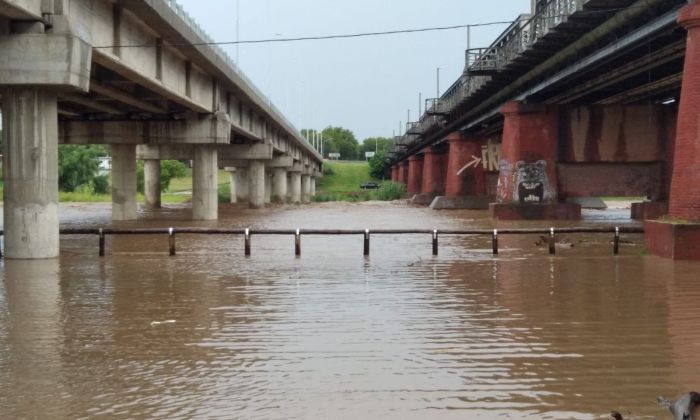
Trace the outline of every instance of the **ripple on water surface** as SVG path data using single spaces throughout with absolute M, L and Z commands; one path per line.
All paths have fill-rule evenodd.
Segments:
M 621 257 L 612 259 L 609 239 L 589 234 L 567 238 L 575 246 L 550 259 L 535 237 L 503 238 L 503 253 L 497 258 L 491 257 L 489 238 L 441 237 L 440 257 L 431 257 L 430 237 L 415 235 L 403 237 L 372 237 L 372 257 L 362 258 L 362 238 L 303 237 L 301 259 L 294 258 L 292 237 L 253 237 L 253 257 L 243 258 L 241 238 L 178 237 L 178 257 L 166 257 L 166 238 L 110 238 L 107 258 L 97 260 L 94 237 L 64 239 L 64 254 L 59 261 L 6 261 L 0 273 L 0 409 L 6 417 L 74 418 L 100 416 L 123 418 L 180 418 L 205 417 L 265 419 L 304 418 L 604 418 L 611 409 L 662 418 L 664 414 L 654 401 L 657 394 L 675 395 L 699 386 L 700 344 L 696 332 L 700 317 L 696 280 L 700 275 L 700 266 L 639 256 L 639 238 L 631 235 Z M 220 227 L 425 228 L 492 227 L 482 212 L 442 213 L 393 205 L 317 206 L 309 208 L 269 209 L 261 213 L 225 209 Z M 109 223 L 107 209 L 73 209 L 65 225 L 84 225 L 82 213 L 90 210 L 89 223 Z M 188 225 L 186 209 L 169 210 L 162 225 Z

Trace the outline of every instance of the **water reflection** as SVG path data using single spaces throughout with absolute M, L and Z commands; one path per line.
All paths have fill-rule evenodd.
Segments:
M 694 327 L 700 322 L 696 281 L 700 266 L 639 257 L 639 245 L 629 244 L 620 258 L 611 257 L 610 238 L 583 235 L 570 238 L 575 246 L 549 258 L 546 248 L 534 246 L 537 237 L 508 238 L 498 259 L 491 256 L 489 237 L 441 237 L 440 257 L 432 257 L 429 236 L 373 237 L 371 258 L 362 257 L 362 238 L 304 238 L 302 258 L 294 258 L 291 238 L 255 237 L 252 258 L 243 257 L 241 238 L 178 237 L 178 257 L 168 258 L 166 238 L 110 238 L 107 258 L 97 259 L 95 238 L 66 238 L 61 261 L 33 262 L 8 261 L 0 274 L 0 409 L 11 417 L 76 418 L 94 416 L 122 418 L 386 418 L 391 419 L 456 418 L 601 418 L 613 409 L 642 416 L 664 416 L 654 402 L 657 394 L 676 395 L 698 387 L 699 351 Z M 220 226 L 291 227 L 361 228 L 434 227 L 491 227 L 490 221 L 477 212 L 444 213 L 386 205 L 337 208 L 325 205 L 308 208 L 268 209 L 260 214 L 232 208 L 224 210 Z M 162 225 L 179 224 L 179 211 L 170 210 Z M 99 212 L 91 215 L 93 221 L 109 217 Z M 75 217 L 66 224 L 81 225 L 83 218 Z

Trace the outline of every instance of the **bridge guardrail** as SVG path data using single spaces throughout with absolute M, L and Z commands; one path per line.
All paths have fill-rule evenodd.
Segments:
M 214 41 L 195 20 L 184 9 L 177 0 L 164 0 L 171 10 L 205 42 L 222 60 L 228 64 L 235 74 L 245 81 L 254 93 L 266 102 L 271 112 L 277 115 L 278 118 L 285 122 L 288 126 L 293 128 L 299 135 L 299 139 L 310 145 L 310 142 L 305 139 L 301 134 L 300 129 L 296 128 L 272 102 L 270 98 L 261 91 L 250 78 L 245 75 L 238 65 L 223 48 Z

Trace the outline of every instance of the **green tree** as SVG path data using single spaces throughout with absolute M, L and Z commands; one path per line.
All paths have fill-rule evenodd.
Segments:
M 59 159 L 59 190 L 67 192 L 72 192 L 81 187 L 92 187 L 94 178 L 98 176 L 99 164 L 99 157 L 107 155 L 107 149 L 103 146 L 89 145 L 85 146 L 67 145 L 60 145 L 58 149 Z
M 325 144 L 324 149 L 324 154 L 326 158 L 329 152 L 332 153 L 340 153 L 342 160 L 359 160 L 358 147 L 358 142 L 353 132 L 347 129 L 340 127 L 331 127 L 333 126 L 325 128 L 322 132 Z
M 188 175 L 187 166 L 182 162 L 174 160 L 164 160 L 160 162 L 161 173 L 160 171 L 160 179 L 161 191 L 168 191 L 172 179 L 184 177 Z M 137 163 L 137 190 L 142 193 L 144 192 L 145 177 L 144 174 L 144 165 L 142 160 Z
M 371 137 L 364 140 L 360 147 L 360 154 L 363 158 L 365 152 L 386 152 L 393 143 L 392 139 L 383 137 Z
M 387 175 L 387 167 L 386 163 L 384 159 L 385 152 L 381 150 L 373 156 L 369 161 L 370 170 L 370 174 L 373 178 L 380 179 L 385 179 Z

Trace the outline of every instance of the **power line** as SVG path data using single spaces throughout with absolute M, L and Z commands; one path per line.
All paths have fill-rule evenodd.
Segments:
M 212 42 L 190 43 L 170 43 L 162 45 L 175 46 L 197 46 L 220 45 L 234 45 L 251 44 L 274 43 L 292 42 L 318 40 L 342 39 L 367 37 L 402 34 L 440 31 L 460 29 L 465 29 L 471 27 L 479 27 L 499 25 L 512 24 L 514 21 L 498 21 L 485 23 L 447 26 L 399 30 L 335 35 L 315 36 L 288 38 L 279 38 L 252 40 Z M 133 48 L 156 47 L 156 44 L 133 44 L 131 45 L 122 45 L 98 46 L 92 47 L 97 49 L 114 48 Z
M 96 49 L 123 48 L 152 48 L 166 46 L 180 47 L 187 46 L 237 45 L 252 44 L 281 43 L 321 40 L 344 39 L 381 36 L 403 34 L 432 32 L 500 25 L 511 25 L 518 21 L 497 21 L 471 24 L 396 30 L 359 33 L 285 38 L 273 38 L 253 40 L 219 41 L 209 41 L 193 43 L 176 43 L 150 44 L 137 44 L 92 46 Z M 633 8 L 644 8 L 644 6 L 630 6 L 628 7 L 621 7 L 577 12 L 581 15 L 586 15 L 605 14 Z M 555 19 L 569 17 L 565 14 L 559 15 L 550 15 L 542 18 L 547 19 Z

